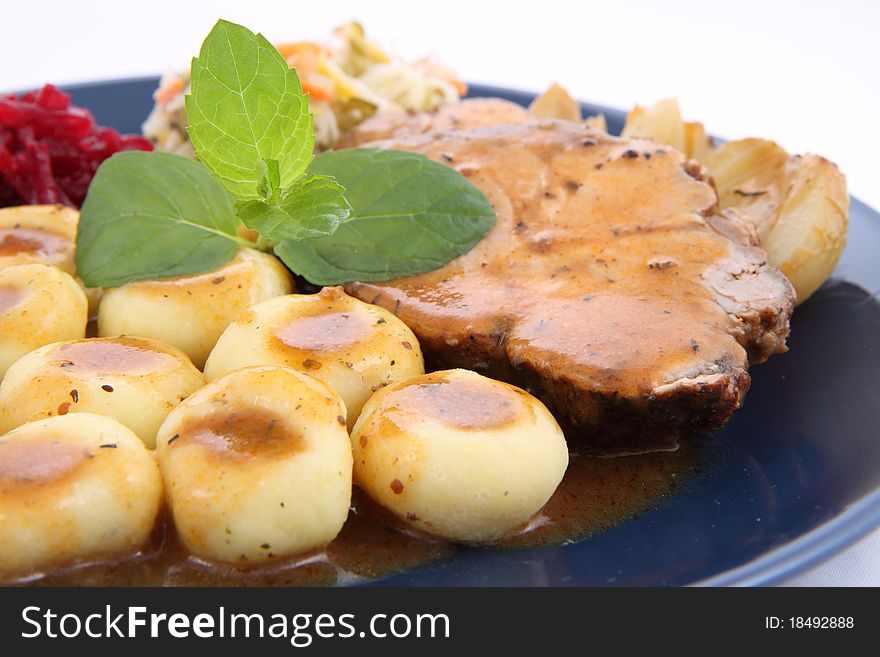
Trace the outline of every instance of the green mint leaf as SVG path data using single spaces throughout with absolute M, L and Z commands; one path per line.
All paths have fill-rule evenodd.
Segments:
M 257 230 L 264 237 L 271 240 L 299 240 L 332 235 L 339 225 L 349 217 L 350 207 L 344 195 L 345 189 L 331 177 L 320 175 L 310 175 L 300 181 L 286 192 L 279 207 L 262 201 L 245 201 L 237 204 L 236 209 L 244 224 L 249 228 Z
M 280 168 L 277 160 L 270 159 L 265 161 L 261 160 L 259 164 L 260 172 L 260 179 L 258 185 L 258 192 L 261 198 L 265 200 L 268 204 L 277 205 L 280 201 L 281 190 L 280 181 Z
M 260 192 L 268 169 L 271 173 L 270 159 L 279 162 L 279 188 L 288 189 L 306 170 L 313 157 L 314 139 L 307 98 L 303 93 L 296 73 L 273 46 L 260 34 L 255 35 L 242 26 L 221 20 L 214 27 L 191 64 L 191 92 L 185 100 L 189 123 L 188 131 L 198 157 L 227 189 L 240 200 L 266 200 Z
M 345 196 L 345 189 L 331 176 L 311 174 L 305 177 L 294 187 L 286 191 L 281 204 L 282 209 L 293 219 L 294 223 L 305 227 L 309 230 L 300 239 L 327 236 L 333 234 L 341 223 L 349 219 L 351 207 Z M 282 237 L 278 235 L 279 239 L 298 239 L 294 237 Z
M 242 241 L 237 232 L 239 222 L 228 194 L 201 164 L 186 158 L 162 152 L 127 151 L 116 154 L 101 164 L 91 184 L 80 214 L 76 248 L 76 271 L 87 287 L 116 287 L 130 282 L 200 273 L 217 268 L 234 258 Z
M 330 236 L 298 241 L 284 240 L 275 247 L 276 254 L 293 270 L 313 283 L 323 285 L 338 284 L 350 281 L 380 281 L 436 269 L 475 246 L 495 223 L 495 212 L 484 195 L 455 170 L 435 162 L 420 154 L 410 152 L 359 148 L 325 153 L 315 157 L 309 173 L 333 176 L 345 189 L 345 195 L 351 206 L 351 216 Z

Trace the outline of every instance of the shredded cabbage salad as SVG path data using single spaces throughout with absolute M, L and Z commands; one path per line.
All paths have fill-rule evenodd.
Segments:
M 347 131 L 374 114 L 434 109 L 440 106 L 458 102 L 467 91 L 466 84 L 452 72 L 430 58 L 409 62 L 393 57 L 366 37 L 359 23 L 350 22 L 334 30 L 335 42 L 331 45 L 308 41 L 277 44 L 277 48 L 298 74 L 304 91 L 308 93 L 317 147 L 320 151 L 329 148 Z M 191 157 L 195 153 L 186 133 L 187 120 L 184 99 L 189 90 L 189 73 L 166 73 L 154 95 L 155 106 L 143 126 L 143 133 L 157 149 Z

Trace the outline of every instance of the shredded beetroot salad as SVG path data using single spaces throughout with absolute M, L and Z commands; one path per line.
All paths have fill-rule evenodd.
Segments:
M 113 129 L 99 126 L 88 110 L 70 105 L 70 96 L 50 84 L 39 90 L 25 94 L 19 98 L 12 96 L 0 97 L 0 207 L 27 204 L 50 204 L 59 203 L 75 207 L 81 206 L 90 183 L 100 163 L 116 152 L 124 150 L 153 150 L 150 142 L 140 136 L 121 135 Z

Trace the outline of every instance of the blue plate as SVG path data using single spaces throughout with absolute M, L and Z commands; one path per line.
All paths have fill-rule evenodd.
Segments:
M 834 278 L 797 310 L 793 319 L 789 352 L 751 370 L 753 382 L 743 409 L 705 444 L 704 470 L 669 500 L 648 513 L 587 540 L 557 548 L 510 551 L 483 549 L 463 550 L 450 559 L 395 575 L 376 584 L 412 586 L 457 585 L 755 585 L 776 583 L 844 548 L 880 524 L 880 395 L 876 387 L 880 370 L 880 304 L 873 295 L 880 287 L 880 214 L 853 198 L 849 243 Z M 151 107 L 157 79 L 151 78 L 70 87 L 75 102 L 91 109 L 101 123 L 135 133 Z M 471 96 L 499 96 L 527 105 L 533 94 L 474 85 Z M 611 132 L 620 132 L 625 115 L 618 110 L 584 105 L 586 113 L 605 113 Z

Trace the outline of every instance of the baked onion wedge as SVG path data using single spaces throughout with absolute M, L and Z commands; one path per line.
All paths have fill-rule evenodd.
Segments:
M 818 155 L 810 154 L 790 156 L 774 142 L 758 139 L 748 139 L 726 143 L 713 152 L 706 163 L 715 181 L 722 209 L 735 209 L 754 220 L 762 246 L 767 252 L 769 263 L 784 273 L 796 288 L 798 304 L 803 303 L 830 277 L 846 244 L 849 209 L 849 200 L 845 178 L 834 163 Z

